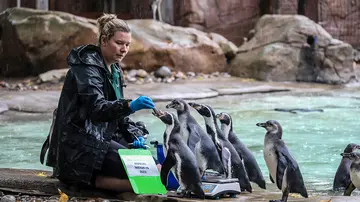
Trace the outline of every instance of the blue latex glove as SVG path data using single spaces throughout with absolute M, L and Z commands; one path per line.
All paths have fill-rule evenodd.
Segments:
M 153 109 L 155 105 L 154 104 L 151 98 L 150 98 L 146 96 L 139 96 L 138 98 L 130 102 L 130 108 L 132 112 L 134 112 L 143 109 Z
M 137 138 L 139 139 L 134 139 L 133 144 L 132 142 L 132 147 L 136 149 L 138 148 L 142 148 L 146 149 L 145 144 L 145 140 L 144 138 L 140 136 L 140 137 Z

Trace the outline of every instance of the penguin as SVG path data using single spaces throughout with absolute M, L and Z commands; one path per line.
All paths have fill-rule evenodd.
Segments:
M 336 191 L 341 191 L 345 190 L 347 186 L 351 183 L 350 176 L 350 169 L 351 161 L 349 158 L 345 157 L 343 157 L 340 164 L 339 165 L 334 178 L 333 186 L 333 190 Z M 356 149 L 360 149 L 360 145 L 359 145 L 352 143 L 350 144 L 348 144 L 343 153 L 350 153 L 356 150 Z
M 162 167 L 160 174 L 162 183 L 166 186 L 169 172 L 174 166 L 176 177 L 181 187 L 184 196 L 189 196 L 192 191 L 198 198 L 204 199 L 205 195 L 202 186 L 201 178 L 196 161 L 195 156 L 189 148 L 185 143 L 181 137 L 180 130 L 180 126 L 177 118 L 174 114 L 158 110 L 154 110 L 153 115 L 160 119 L 166 126 L 165 131 L 163 135 L 163 141 L 166 151 L 166 156 L 164 161 Z
M 233 124 L 231 116 L 227 113 L 223 112 L 221 113 L 216 115 L 216 116 L 219 120 L 221 124 L 221 129 L 226 139 L 228 139 L 230 142 L 234 147 L 239 155 L 242 159 L 247 173 L 250 181 L 251 181 L 257 184 L 260 188 L 265 189 L 266 189 L 266 183 L 260 168 L 254 156 L 251 152 L 241 141 L 238 137 L 233 130 Z
M 199 114 L 204 118 L 206 126 L 207 133 L 211 136 L 213 141 L 217 147 L 219 154 L 223 150 L 230 152 L 230 161 L 227 165 L 228 171 L 227 169 L 228 174 L 234 177 L 238 178 L 241 190 L 245 190 L 251 193 L 252 191 L 251 183 L 250 182 L 243 163 L 241 159 L 232 144 L 226 139 L 224 135 L 218 126 L 216 118 L 215 113 L 211 107 L 207 105 L 192 103 L 192 102 L 188 104 L 199 112 Z
M 269 200 L 272 202 L 286 202 L 288 197 L 289 193 L 298 193 L 304 197 L 308 199 L 308 194 L 306 189 L 300 169 L 296 161 L 291 155 L 285 143 L 282 139 L 282 128 L 278 121 L 270 120 L 264 123 L 256 123 L 257 126 L 265 128 L 267 132 L 264 139 L 264 158 L 270 174 L 270 179 L 274 184 L 275 182 L 277 186 L 282 192 L 282 200 Z
M 45 155 L 49 147 L 51 140 L 52 136 L 55 123 L 57 111 L 57 107 L 53 112 L 53 117 L 52 122 L 51 124 L 49 133 L 45 141 L 42 146 L 40 154 L 40 160 L 41 164 L 44 164 L 44 161 Z
M 196 157 L 200 172 L 201 176 L 203 176 L 205 170 L 209 168 L 213 170 L 217 171 L 221 174 L 224 174 L 224 168 L 219 155 L 214 144 L 211 139 L 201 127 L 195 119 L 190 113 L 190 108 L 188 104 L 184 100 L 180 99 L 173 99 L 170 104 L 166 105 L 166 108 L 172 108 L 176 110 L 181 128 L 182 137 L 189 147 L 192 150 Z
M 340 154 L 345 158 L 349 158 L 351 160 L 350 171 L 350 177 L 351 181 L 347 187 L 344 193 L 344 196 L 350 196 L 351 194 L 356 188 L 360 190 L 360 153 L 358 152 L 353 152 L 349 153 L 344 153 Z

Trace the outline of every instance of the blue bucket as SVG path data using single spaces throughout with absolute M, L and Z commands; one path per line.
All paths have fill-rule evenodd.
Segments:
M 168 176 L 167 183 L 167 187 L 166 185 L 167 190 L 177 190 L 179 187 L 180 186 L 172 171 L 171 170 Z M 158 142 L 155 146 L 157 150 L 157 159 L 162 166 L 165 159 L 164 151 L 163 149 L 163 145 L 159 143 Z

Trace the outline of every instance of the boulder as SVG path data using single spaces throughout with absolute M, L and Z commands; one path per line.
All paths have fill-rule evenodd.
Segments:
M 264 15 L 257 23 L 255 29 L 255 35 L 251 40 L 239 47 L 236 57 L 231 61 L 230 68 L 230 73 L 235 76 L 251 78 L 268 81 L 298 81 L 327 83 L 331 84 L 346 83 L 355 78 L 356 73 L 353 67 L 353 49 L 351 45 L 335 39 L 319 25 L 305 16 L 295 15 Z
M 186 28 L 174 26 L 153 20 L 127 20 L 128 23 L 132 32 L 133 38 L 129 53 L 122 62 L 124 68 L 130 68 L 143 69 L 149 72 L 157 70 L 160 66 L 167 66 L 174 70 L 186 72 L 188 71 L 208 73 L 216 71 L 226 71 L 226 58 L 223 50 L 218 43 L 212 40 L 207 33 L 191 28 Z
M 45 11 L 23 8 L 10 8 L 0 14 L 0 24 L 2 32 L 1 39 L 3 51 L 0 56 L 0 75 L 5 76 L 34 76 L 52 69 L 61 69 L 67 67 L 66 58 L 71 49 L 78 46 L 89 43 L 96 43 L 97 39 L 97 29 L 94 24 L 95 22 L 88 19 L 61 12 L 49 11 Z
M 14 77 L 15 76 L 34 76 L 53 69 L 62 69 L 67 68 L 66 58 L 71 49 L 78 46 L 86 44 L 96 44 L 98 32 L 95 20 L 75 16 L 67 13 L 51 11 L 44 11 L 25 8 L 10 8 L 0 14 L 0 29 L 2 32 L 0 43 L 0 49 L 3 49 L 0 58 L 0 76 Z M 191 28 L 183 28 L 151 20 L 127 20 L 132 31 L 133 39 L 129 52 L 122 64 L 126 68 L 143 69 L 148 72 L 154 71 L 162 66 L 167 66 L 174 70 L 186 72 L 190 71 L 208 73 L 216 71 L 225 71 L 227 66 L 225 54 L 230 55 L 236 50 L 236 46 L 220 35 L 214 34 L 210 34 Z
M 63 80 L 66 76 L 68 69 L 69 68 L 64 68 L 66 69 L 57 69 L 48 71 L 39 75 L 38 78 L 38 83 L 48 83 L 46 82 L 53 83 L 57 83 Z

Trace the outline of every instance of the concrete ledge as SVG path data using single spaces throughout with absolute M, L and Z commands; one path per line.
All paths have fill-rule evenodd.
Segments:
M 113 199 L 118 201 L 159 202 L 182 202 L 205 201 L 215 201 L 213 200 L 201 200 L 185 198 L 174 197 L 174 195 L 169 192 L 167 196 L 153 195 L 137 195 L 133 193 L 124 193 L 120 194 L 87 187 L 72 187 L 64 184 L 55 179 L 50 178 L 51 172 L 39 170 L 14 169 L 0 168 L 0 191 L 1 191 L 7 194 L 19 194 L 17 193 L 39 196 L 50 196 L 59 195 L 57 189 L 59 188 L 70 197 L 83 198 L 96 198 Z M 281 197 L 280 191 L 279 191 L 263 190 L 254 189 L 253 193 L 243 193 L 237 196 L 237 198 L 224 198 L 220 200 L 223 201 L 254 202 L 254 201 L 261 202 L 266 202 L 272 199 L 277 199 Z M 347 197 L 341 196 L 313 196 L 307 199 L 290 196 L 288 202 L 353 202 L 360 201 L 360 196 Z
M 235 95 L 244 94 L 261 93 L 266 93 L 283 92 L 290 91 L 292 90 L 287 88 L 281 87 L 263 86 L 252 86 L 254 87 L 235 88 L 224 88 L 212 89 L 219 93 L 219 95 Z

